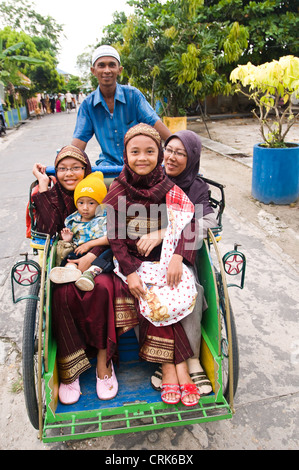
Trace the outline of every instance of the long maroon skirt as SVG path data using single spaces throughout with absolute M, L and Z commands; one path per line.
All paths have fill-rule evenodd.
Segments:
M 140 314 L 139 303 L 131 294 L 126 283 L 123 282 L 116 274 L 114 278 L 115 292 L 115 324 L 117 331 L 117 336 L 139 324 L 139 356 L 145 361 L 157 363 L 171 363 L 178 364 L 193 356 L 193 352 L 184 329 L 180 322 L 167 326 L 158 327 L 154 325 L 146 319 Z
M 52 313 L 52 323 L 53 333 L 57 343 L 57 361 L 60 380 L 64 383 L 71 383 L 81 374 L 90 367 L 90 362 L 85 351 L 89 348 L 102 349 L 107 349 L 107 365 L 115 353 L 117 340 L 116 335 L 114 316 L 114 273 L 100 275 L 95 277 L 95 286 L 93 290 L 89 292 L 83 292 L 77 289 L 74 283 L 55 285 L 53 290 Z
M 173 363 L 177 364 L 193 356 L 193 353 L 183 327 L 180 323 L 165 327 L 157 327 L 153 325 L 140 314 L 137 300 L 131 294 L 126 284 L 117 276 L 113 273 L 96 275 L 94 289 L 89 292 L 83 292 L 77 289 L 74 283 L 53 286 L 52 323 L 53 333 L 57 343 L 57 361 L 60 380 L 64 383 L 71 383 L 81 374 L 91 366 L 86 351 L 91 347 L 96 350 L 107 349 L 107 366 L 113 357 L 117 357 L 117 336 L 139 324 L 139 335 L 140 357 L 146 361 L 160 363 Z

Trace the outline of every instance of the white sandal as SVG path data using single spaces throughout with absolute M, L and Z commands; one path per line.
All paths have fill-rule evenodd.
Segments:
M 193 382 L 198 388 L 200 395 L 203 396 L 209 395 L 212 391 L 212 386 L 198 359 L 192 358 L 187 360 L 188 370 L 191 378 Z M 162 380 L 162 368 L 159 364 L 158 368 L 151 377 L 151 384 L 154 389 L 161 392 Z
M 74 282 L 78 280 L 82 274 L 80 270 L 73 264 L 68 264 L 67 266 L 63 267 L 54 267 L 50 272 L 50 273 L 49 277 L 52 282 L 56 284 L 62 284 L 67 283 Z
M 189 374 L 193 382 L 197 387 L 201 396 L 209 395 L 212 391 L 212 386 L 198 359 L 194 358 L 189 358 L 191 359 L 187 359 L 187 367 L 188 365 Z

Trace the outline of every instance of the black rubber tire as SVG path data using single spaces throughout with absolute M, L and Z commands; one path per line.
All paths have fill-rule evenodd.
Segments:
M 220 273 L 216 271 L 216 275 L 218 290 L 221 313 L 221 321 L 222 325 L 221 332 L 221 340 L 222 352 L 224 357 L 222 363 L 222 372 L 223 394 L 227 401 L 229 401 L 229 370 L 228 347 L 228 340 L 226 316 L 225 301 L 224 290 Z M 235 396 L 237 390 L 239 377 L 239 353 L 237 333 L 235 320 L 233 310 L 229 299 L 230 316 L 231 330 L 231 344 L 233 360 L 232 364 L 233 372 L 232 376 L 233 380 L 233 396 Z
M 36 299 L 28 299 L 25 312 L 23 327 L 22 352 L 22 365 L 23 383 L 25 402 L 28 416 L 31 423 L 35 429 L 39 429 L 39 419 L 37 393 L 37 365 L 38 331 L 38 309 L 39 301 Z M 38 296 L 41 283 L 37 282 L 31 286 L 30 295 Z
M 231 330 L 232 352 L 233 360 L 232 364 L 233 370 L 233 396 L 235 396 L 237 390 L 239 377 L 239 352 L 237 334 L 235 320 L 233 311 L 229 300 Z M 223 372 L 223 394 L 227 401 L 229 401 L 229 392 L 230 380 L 227 372 L 227 380 Z M 226 317 L 224 314 L 223 319 L 223 326 L 225 330 L 226 336 L 227 339 L 227 328 Z M 227 371 L 229 371 L 229 366 L 228 357 L 224 359 L 225 363 L 227 360 Z

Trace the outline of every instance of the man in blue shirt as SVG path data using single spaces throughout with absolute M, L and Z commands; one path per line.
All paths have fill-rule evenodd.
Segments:
M 73 136 L 72 144 L 84 151 L 88 141 L 95 135 L 101 147 L 101 154 L 95 164 L 99 165 L 123 165 L 124 136 L 129 128 L 141 122 L 151 125 L 160 133 L 162 139 L 166 140 L 171 133 L 147 101 L 142 93 L 135 87 L 117 84 L 117 78 L 122 71 L 119 54 L 113 47 L 105 45 L 97 48 L 93 54 L 91 71 L 97 79 L 99 84 L 98 88 L 83 101 L 79 108 L 75 130 Z

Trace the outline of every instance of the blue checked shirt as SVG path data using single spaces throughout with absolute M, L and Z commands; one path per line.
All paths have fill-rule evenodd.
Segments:
M 100 214 L 95 216 L 91 221 L 87 222 L 81 222 L 81 216 L 78 211 L 71 214 L 65 219 L 65 227 L 70 229 L 73 233 L 73 243 L 77 246 L 94 239 L 97 239 L 107 235 L 107 214 L 105 209 L 100 210 L 98 205 L 97 213 L 101 212 Z
M 101 152 L 95 165 L 115 166 L 113 165 L 123 165 L 124 137 L 128 129 L 137 124 L 143 122 L 153 126 L 160 118 L 147 101 L 143 94 L 135 87 L 117 84 L 114 101 L 114 112 L 111 114 L 99 88 L 86 97 L 80 106 L 78 113 L 76 125 L 73 137 L 81 140 L 87 142 L 95 135 L 101 147 Z

